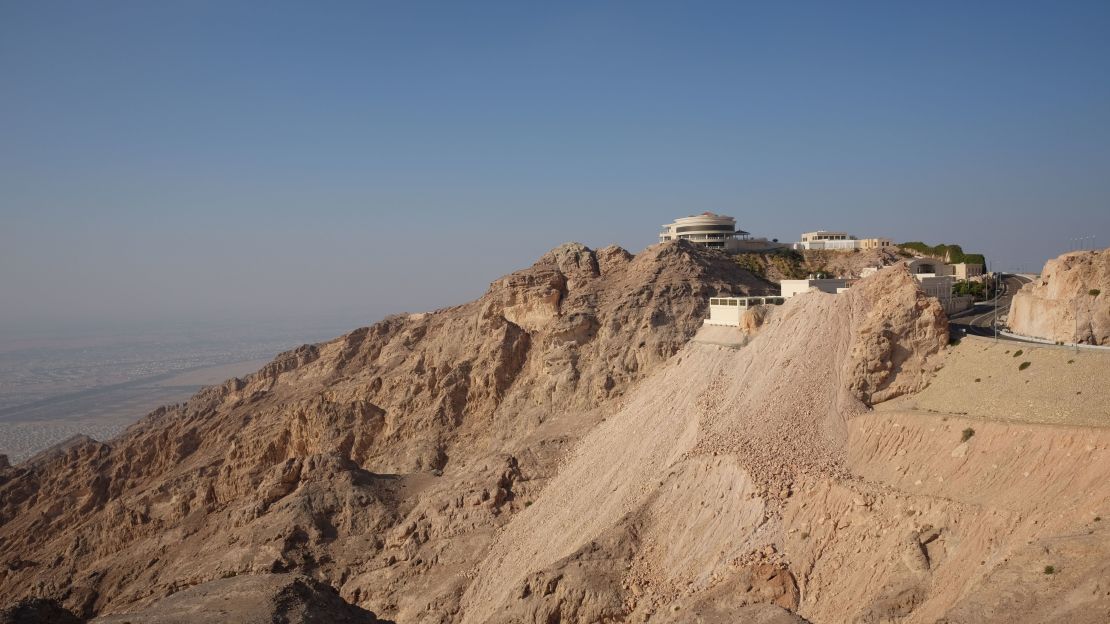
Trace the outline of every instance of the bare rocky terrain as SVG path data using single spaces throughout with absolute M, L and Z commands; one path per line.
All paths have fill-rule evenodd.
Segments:
M 186 403 L 157 410 L 108 443 L 80 437 L 0 472 L 0 604 L 31 596 L 56 599 L 81 617 L 135 611 L 192 586 L 232 576 L 297 571 L 336 587 L 347 601 L 404 620 L 452 621 L 469 570 L 487 548 L 499 526 L 531 500 L 577 437 L 603 417 L 604 408 L 677 352 L 700 326 L 709 295 L 765 293 L 767 286 L 718 254 L 703 253 L 685 244 L 658 246 L 635 257 L 616 247 L 593 251 L 572 243 L 552 251 L 532 267 L 500 279 L 477 301 L 431 313 L 392 318 L 327 343 L 305 346 L 282 355 L 254 375 L 205 390 Z
M 889 247 L 854 251 L 808 250 L 786 250 L 758 253 L 741 253 L 733 256 L 738 264 L 758 276 L 777 283 L 785 279 L 803 279 L 820 273 L 839 278 L 859 278 L 864 268 L 880 268 L 894 264 L 910 256 L 910 252 Z
M 966 360 L 949 346 L 947 321 L 937 302 L 923 295 L 903 265 L 886 268 L 840 295 L 809 292 L 767 311 L 742 334 L 709 327 L 696 339 L 709 295 L 765 293 L 769 285 L 724 255 L 679 242 L 654 246 L 634 257 L 619 248 L 558 247 L 529 268 L 497 280 L 480 300 L 435 312 L 392 318 L 331 341 L 287 352 L 251 376 L 206 389 L 185 403 L 157 410 L 112 441 L 77 438 L 11 467 L 0 463 L 0 606 L 104 622 L 262 621 L 563 622 L 1103 622 L 1110 620 L 1110 536 L 1102 519 L 1110 510 L 1110 428 L 1071 423 L 1001 422 L 986 404 L 965 415 L 929 394 L 942 390 L 948 363 Z M 1081 379 L 1110 372 L 1110 360 L 1094 355 L 1072 363 Z M 989 353 L 976 361 L 988 369 L 997 358 Z M 1054 365 L 1044 357 L 1025 372 Z
M 1014 295 L 1008 318 L 1008 324 L 1013 331 L 1022 335 L 1066 343 L 1080 343 L 1100 345 L 1110 344 L 1110 248 L 1099 251 L 1079 251 L 1066 253 L 1046 263 L 1040 278 L 1026 285 Z

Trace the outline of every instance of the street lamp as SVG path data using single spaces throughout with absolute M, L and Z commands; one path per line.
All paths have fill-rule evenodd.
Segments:
M 1074 351 L 1078 354 L 1078 306 L 1081 294 L 1075 298 L 1074 311 L 1074 320 L 1075 328 L 1073 336 Z
M 993 311 L 993 323 L 992 323 L 995 341 L 998 342 L 998 309 L 999 303 L 1001 274 L 992 274 L 993 278 L 995 293 Z

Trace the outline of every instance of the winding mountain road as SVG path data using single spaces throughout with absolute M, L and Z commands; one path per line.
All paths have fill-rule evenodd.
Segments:
M 1024 276 L 1012 274 L 1001 274 L 1002 288 L 997 298 L 988 301 L 978 302 L 970 309 L 950 319 L 950 323 L 954 329 L 968 335 L 989 336 L 995 336 L 993 324 L 996 318 L 1005 315 L 1008 311 L 1015 293 L 1032 280 Z

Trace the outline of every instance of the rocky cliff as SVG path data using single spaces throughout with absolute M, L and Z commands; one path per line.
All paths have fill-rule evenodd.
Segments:
M 1110 500 L 1110 428 L 992 422 L 987 416 L 887 407 L 947 390 L 935 386 L 962 345 L 950 348 L 945 314 L 900 264 L 881 270 L 839 295 L 811 292 L 766 309 L 754 331 L 699 327 L 710 294 L 761 292 L 767 286 L 722 254 L 676 242 L 653 247 L 634 257 L 617 248 L 558 247 L 531 267 L 494 282 L 480 300 L 431 313 L 396 317 L 332 341 L 287 352 L 254 375 L 203 391 L 185 404 L 158 410 L 113 441 L 77 438 L 18 465 L 0 468 L 0 609 L 0 621 L 65 621 L 67 611 L 99 622 L 284 621 L 439 623 L 701 622 L 826 623 L 1109 622 Z M 1002 365 L 975 366 L 973 386 L 989 398 L 1020 384 L 1047 398 L 1060 384 L 1036 377 L 1048 358 L 1020 370 L 1007 350 Z M 1104 379 L 1110 362 L 1094 351 L 1065 359 L 1078 379 Z M 1101 403 L 1088 410 L 1103 423 Z
M 480 559 L 499 526 L 529 504 L 572 442 L 601 419 L 627 390 L 674 355 L 701 324 L 709 295 L 766 293 L 769 287 L 719 254 L 679 243 L 655 246 L 634 257 L 616 246 L 594 251 L 578 244 L 561 245 L 529 268 L 498 279 L 478 301 L 429 313 L 393 317 L 323 344 L 307 345 L 282 355 L 255 374 L 204 390 L 184 404 L 158 409 L 113 441 L 77 438 L 13 467 L 0 467 L 0 607 L 30 596 L 56 600 L 81 617 L 139 610 L 189 588 L 237 576 L 297 572 L 336 588 L 345 600 L 404 621 L 452 621 L 468 579 L 463 573 Z
M 1024 287 L 1014 296 L 1008 317 L 1009 328 L 1018 334 L 1066 343 L 1076 342 L 1100 345 L 1110 344 L 1110 248 L 1099 251 L 1069 252 L 1047 262 L 1040 277 Z
M 632 395 L 621 411 L 590 433 L 532 505 L 512 519 L 482 563 L 464 599 L 464 622 L 543 622 L 656 621 L 665 613 L 684 613 L 683 622 L 720 610 L 740 619 L 756 604 L 797 611 L 801 570 L 793 568 L 782 554 L 791 527 L 782 518 L 794 494 L 817 483 L 849 481 L 845 457 L 849 419 L 865 413 L 871 402 L 918 390 L 937 366 L 948 339 L 947 322 L 937 302 L 920 293 L 904 265 L 887 269 L 841 295 L 809 292 L 772 311 L 759 332 L 741 349 L 692 342 Z

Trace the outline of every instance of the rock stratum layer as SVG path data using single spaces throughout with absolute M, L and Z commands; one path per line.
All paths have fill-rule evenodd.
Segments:
M 1008 317 L 1008 326 L 1018 334 L 1050 340 L 1055 342 L 1105 345 L 1110 344 L 1110 249 L 1098 251 L 1069 252 L 1047 262 L 1039 279 L 1028 284 L 1014 295 Z
M 1110 536 L 1101 518 L 1110 503 L 1110 433 L 1104 429 L 993 423 L 950 415 L 870 411 L 870 405 L 923 390 L 947 355 L 948 324 L 938 303 L 922 294 L 903 265 L 888 267 L 839 296 L 810 292 L 771 309 L 749 335 L 695 337 L 708 295 L 762 291 L 765 285 L 720 254 L 670 242 L 633 257 L 621 250 L 565 246 L 496 283 L 476 302 L 423 315 L 394 318 L 327 343 L 287 352 L 257 374 L 201 393 L 185 405 L 159 410 L 108 445 L 83 438 L 0 472 L 0 603 L 47 613 L 59 606 L 104 622 L 173 621 L 185 614 L 214 614 L 227 606 L 304 623 L 318 610 L 352 622 L 758 622 L 772 624 L 863 622 L 1105 622 L 1110 616 Z

